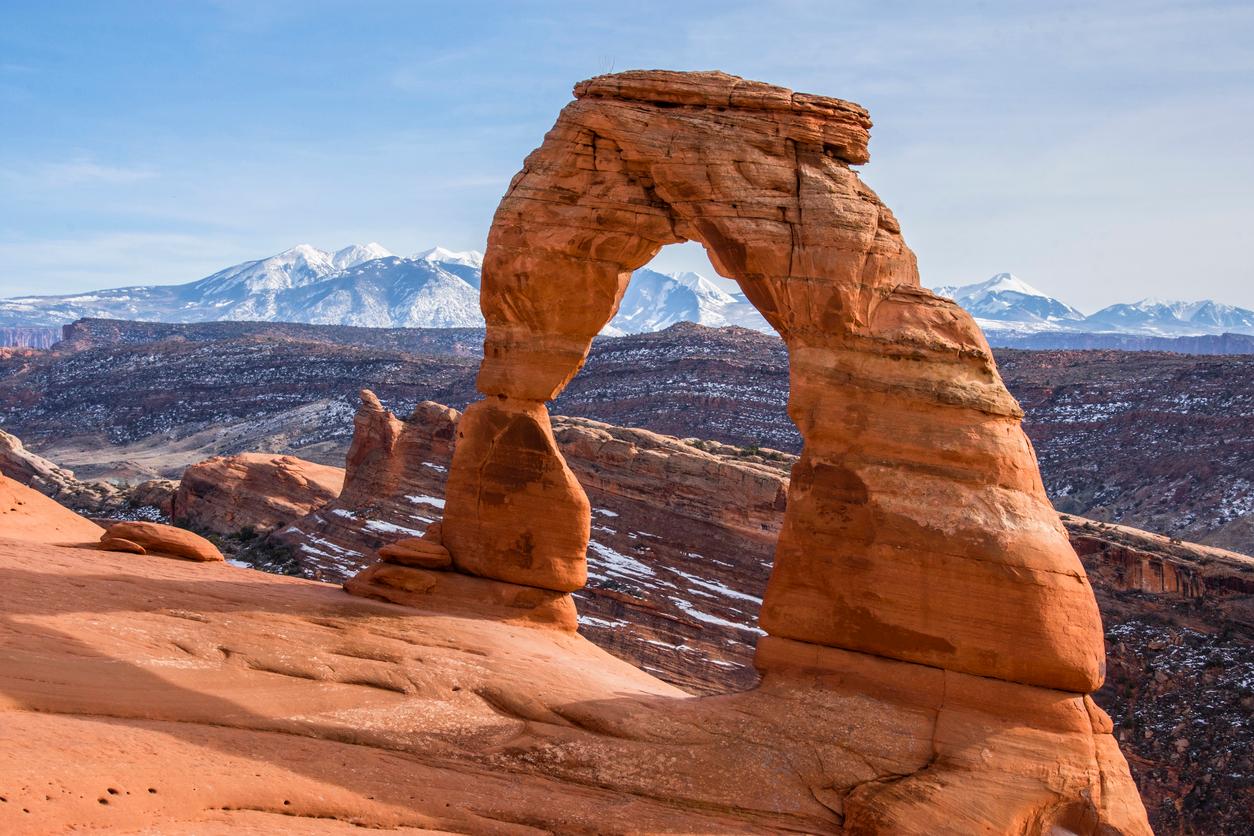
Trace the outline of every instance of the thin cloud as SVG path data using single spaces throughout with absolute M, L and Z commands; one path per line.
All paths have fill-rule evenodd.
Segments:
M 19 184 L 43 188 L 59 188 L 93 184 L 114 185 L 124 185 L 152 179 L 158 176 L 156 169 L 144 166 L 138 167 L 102 164 L 88 158 L 77 158 L 72 160 L 40 164 L 26 169 L 19 169 L 0 172 L 6 179 Z

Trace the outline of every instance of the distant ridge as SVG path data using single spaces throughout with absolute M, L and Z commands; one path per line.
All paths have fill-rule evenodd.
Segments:
M 435 246 L 404 258 L 373 242 L 329 251 L 303 243 L 272 256 L 238 264 L 187 284 L 126 287 L 57 296 L 28 296 L 0 299 L 0 345 L 45 347 L 55 341 L 59 327 L 85 318 L 174 323 L 251 321 L 300 323 L 376 328 L 482 328 L 484 323 L 478 303 L 483 254 Z M 1006 271 L 974 284 L 936 287 L 934 292 L 954 299 L 974 316 L 992 345 L 1001 347 L 1160 350 L 1193 353 L 1251 353 L 1254 340 L 1254 311 L 1209 300 L 1190 302 L 1151 299 L 1113 305 L 1089 315 Z M 730 292 L 695 272 L 665 273 L 643 267 L 634 273 L 617 313 L 601 333 L 612 336 L 658 331 L 684 321 L 717 328 L 731 324 L 773 334 L 772 328 L 741 292 Z
M 1000 273 L 983 282 L 962 286 L 941 286 L 934 289 L 937 294 L 954 299 L 974 316 L 994 344 L 1007 345 L 1006 341 L 1048 332 L 1096 335 L 1117 334 L 1164 338 L 1254 334 L 1254 311 L 1209 300 L 1190 302 L 1151 299 L 1112 305 L 1087 316 L 1075 308 L 1038 290 L 1011 273 Z M 1051 343 L 1048 347 L 1077 347 L 1072 340 L 1067 346 Z M 1100 347 L 1115 348 L 1118 340 Z

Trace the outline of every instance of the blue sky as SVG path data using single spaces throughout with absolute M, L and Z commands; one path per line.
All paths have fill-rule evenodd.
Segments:
M 329 249 L 374 239 L 402 255 L 433 245 L 481 249 L 495 204 L 527 152 L 537 145 L 579 78 L 629 68 L 715 69 L 862 103 L 873 113 L 872 160 L 861 173 L 897 213 L 928 285 L 966 283 L 1006 269 L 1084 309 L 1144 297 L 1214 298 L 1254 308 L 1254 269 L 1247 240 L 1254 223 L 1254 4 L 1213 2 L 965 3 L 858 2 L 572 3 L 263 2 L 0 2 L 0 296 L 192 280 L 224 266 L 306 242 Z M 656 263 L 665 269 L 709 269 L 698 247 L 666 249 Z

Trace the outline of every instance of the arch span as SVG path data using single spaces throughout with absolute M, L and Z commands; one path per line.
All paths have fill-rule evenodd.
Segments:
M 715 73 L 628 72 L 586 80 L 512 182 L 494 217 L 485 258 L 481 303 L 488 327 L 478 387 L 485 396 L 463 416 L 449 480 L 442 536 L 456 567 L 471 574 L 564 593 L 584 584 L 589 504 L 554 443 L 545 406 L 580 368 L 594 335 L 612 318 L 630 275 L 667 243 L 699 240 L 722 275 L 734 279 L 789 346 L 791 384 L 789 411 L 804 438 L 761 619 L 760 667 L 781 666 L 819 644 L 967 673 L 1079 692 L 1095 691 L 1104 676 L 1102 633 L 1093 594 L 1042 487 L 1032 448 L 1020 427 L 1021 410 L 1000 381 L 990 350 L 972 319 L 952 302 L 920 288 L 916 262 L 892 213 L 850 168 L 868 160 L 869 115 L 856 105 Z

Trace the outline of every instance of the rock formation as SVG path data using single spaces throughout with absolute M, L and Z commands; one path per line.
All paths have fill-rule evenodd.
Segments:
M 344 476 L 343 469 L 314 463 L 290 456 L 259 453 L 245 453 L 232 456 L 211 458 L 186 469 L 173 500 L 172 517 L 198 529 L 227 535 L 248 527 L 265 533 L 287 524 L 326 504 L 340 493 Z
M 762 613 L 756 664 L 767 676 L 759 691 L 841 688 L 862 680 L 879 696 L 904 683 L 931 715 L 927 758 L 892 781 L 846 791 L 838 803 L 846 828 L 858 832 L 920 832 L 944 815 L 958 831 L 1037 832 L 1056 828 L 1144 832 L 1146 818 L 1105 716 L 1088 697 L 1105 675 L 1102 631 L 1092 590 L 1042 487 L 1031 446 L 1019 426 L 1021 411 L 1000 380 L 990 351 L 972 319 L 953 303 L 920 288 L 915 262 L 891 213 L 848 167 L 867 161 L 868 117 L 858 106 L 714 73 L 632 72 L 583 81 L 555 125 L 512 182 L 494 218 L 484 265 L 481 303 L 488 326 L 477 387 L 486 397 L 467 408 L 458 425 L 440 538 L 459 574 L 562 595 L 585 580 L 591 506 L 558 449 L 545 406 L 578 371 L 594 336 L 612 317 L 631 273 L 669 243 L 700 240 L 721 274 L 733 278 L 788 344 L 791 367 L 790 412 L 803 437 Z M 390 599 L 405 572 L 426 587 L 422 571 L 384 563 L 346 585 L 352 592 Z M 1020 749 L 1034 734 L 1052 741 L 1035 765 Z M 1003 734 L 1010 729 L 1032 729 L 1023 742 Z M 1037 776 L 1011 789 L 1007 776 Z M 390 583 L 371 581 L 386 570 Z
M 112 524 L 101 536 L 99 546 L 102 550 L 169 556 L 197 562 L 221 562 L 225 558 L 213 543 L 193 532 L 167 525 L 142 521 L 131 521 Z
M 752 666 L 757 616 L 783 514 L 790 456 L 767 450 L 773 461 L 718 442 L 679 439 L 579 418 L 553 416 L 554 439 L 593 507 L 587 586 L 576 593 L 582 633 L 601 646 L 668 681 L 701 694 L 749 688 L 759 680 Z M 362 393 L 342 496 L 270 537 L 290 549 L 307 575 L 329 580 L 345 579 L 366 566 L 374 552 L 406 562 L 393 550 L 429 530 L 445 503 L 445 483 L 458 411 L 425 402 L 402 421 L 383 408 L 371 393 Z
M 628 73 L 586 81 L 511 185 L 495 216 L 484 265 L 482 303 L 488 325 L 478 387 L 488 397 L 470 407 L 459 424 L 442 535 L 458 570 L 566 593 L 582 586 L 589 517 L 587 500 L 557 449 L 544 405 L 577 372 L 594 336 L 613 314 L 629 275 L 669 242 L 701 240 L 721 273 L 734 278 L 790 346 L 791 413 L 806 443 L 791 484 L 788 509 L 761 621 L 771 635 L 1016 682 L 1087 693 L 1102 683 L 1101 626 L 1090 588 L 1043 491 L 1030 444 L 1019 428 L 1020 410 L 1000 381 L 990 352 L 973 320 L 953 303 L 920 289 L 915 262 L 892 215 L 848 166 L 867 161 L 867 115 L 855 105 L 715 74 Z
M 61 504 L 85 510 L 97 511 L 121 505 L 124 501 L 118 488 L 106 482 L 85 482 L 76 478 L 74 473 L 28 450 L 16 436 L 0 430 L 0 472 L 15 480 L 57 500 Z
M 28 450 L 17 437 L 0 430 L 0 472 L 56 500 L 59 504 L 82 513 L 111 516 L 154 512 L 168 518 L 171 510 L 171 501 L 176 485 L 173 481 L 162 479 L 147 480 L 133 487 L 121 487 L 105 481 L 85 481 L 77 478 L 74 472 Z

